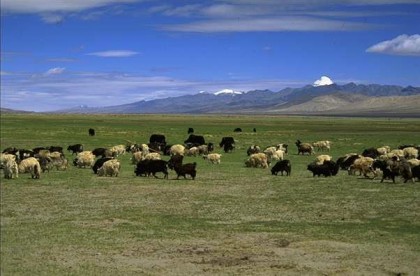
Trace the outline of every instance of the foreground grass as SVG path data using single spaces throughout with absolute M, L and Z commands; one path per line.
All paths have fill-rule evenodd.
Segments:
M 88 169 L 69 168 L 66 172 L 54 171 L 42 175 L 41 180 L 32 180 L 25 174 L 14 180 L 1 179 L 1 271 L 3 275 L 18 274 L 105 274 L 109 275 L 146 274 L 150 275 L 241 274 L 277 275 L 282 274 L 338 274 L 391 275 L 395 274 L 416 275 L 420 274 L 420 183 L 403 184 L 401 180 L 394 184 L 365 179 L 342 172 L 334 178 L 313 178 L 305 168 L 314 156 L 297 156 L 294 141 L 298 139 L 308 142 L 327 139 L 333 142 L 331 154 L 335 158 L 349 152 L 360 152 L 366 147 L 388 145 L 395 148 L 400 144 L 420 142 L 420 122 L 414 120 L 305 118 L 301 117 L 195 116 L 155 115 L 151 116 L 1 115 L 1 149 L 10 146 L 29 148 L 39 146 L 83 143 L 86 149 L 123 144 L 127 141 L 146 142 L 152 133 L 164 133 L 169 143 L 182 143 L 187 137 L 187 128 L 192 127 L 207 140 L 217 144 L 223 136 L 233 136 L 237 142 L 235 153 L 223 154 L 221 165 L 212 165 L 199 158 L 188 157 L 187 162 L 198 162 L 198 175 L 196 180 L 174 180 L 175 174 L 171 171 L 169 180 L 135 177 L 127 154 L 119 158 L 124 166 L 119 178 L 99 178 Z M 245 168 L 246 148 L 253 143 L 264 146 L 281 142 L 289 143 L 290 147 L 288 158 L 292 163 L 292 177 L 272 176 L 268 170 Z M 90 126 L 95 128 L 98 136 L 88 137 L 87 130 Z M 245 132 L 233 133 L 234 127 L 241 127 Z

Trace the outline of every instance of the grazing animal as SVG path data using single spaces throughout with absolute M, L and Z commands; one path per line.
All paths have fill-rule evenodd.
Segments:
M 417 148 L 413 147 L 407 147 L 403 149 L 403 151 L 404 157 L 408 159 L 417 158 L 419 154 L 419 150 Z
M 166 146 L 166 139 L 165 135 L 161 134 L 152 134 L 149 139 L 149 144 L 154 144 L 159 145 L 160 150 Z
M 114 177 L 112 176 L 118 177 L 119 172 L 121 168 L 120 162 L 116 159 L 112 159 L 105 162 L 103 164 L 98 170 L 97 173 L 98 176 L 107 176 Z
M 19 173 L 30 173 L 32 178 L 35 179 L 40 179 L 41 169 L 39 162 L 36 158 L 32 157 L 29 157 L 29 158 L 22 160 L 18 166 L 18 169 Z
M 242 132 L 242 129 L 240 128 L 236 128 L 235 127 L 234 132 Z
M 333 161 L 325 161 L 324 163 L 320 165 L 316 164 L 316 162 L 312 162 L 312 163 L 308 165 L 307 169 L 313 173 L 313 177 L 318 176 L 324 175 L 325 177 L 334 176 L 338 173 L 339 168 L 338 164 Z
M 45 148 L 47 149 L 47 150 L 51 152 L 58 152 L 63 153 L 63 147 L 59 146 L 50 146 Z
M 220 164 L 221 160 L 221 156 L 223 155 L 216 153 L 211 153 L 207 155 L 203 155 L 203 159 L 208 161 L 213 164 Z
M 182 164 L 183 159 L 183 155 L 173 155 L 168 162 L 168 167 L 171 169 L 175 170 L 177 177 L 178 180 L 180 176 L 183 176 L 185 180 L 186 179 L 186 175 L 190 175 L 194 181 L 196 174 L 196 168 L 197 164 L 196 162 L 192 163 Z
M 104 163 L 108 161 L 113 159 L 113 157 L 102 157 L 98 159 L 97 159 L 92 167 L 92 169 L 95 175 L 96 174 L 97 174 L 99 168 L 103 166 Z
M 100 156 L 104 157 L 108 156 L 108 157 L 112 156 L 112 155 L 108 149 L 104 148 L 94 148 L 96 149 L 92 150 L 92 154 L 96 156 L 94 157 L 98 157 Z
M 146 176 L 150 176 L 151 173 L 155 178 L 159 178 L 156 175 L 157 172 L 161 172 L 164 174 L 164 178 L 168 180 L 168 171 L 167 166 L 168 162 L 163 160 L 155 160 L 147 159 L 141 161 L 137 163 L 135 170 L 136 177 L 137 176 L 142 176 L 142 175 Z
M 176 144 L 176 145 L 171 146 L 170 151 L 170 155 L 184 155 L 185 148 L 184 146 L 180 144 Z
M 188 131 L 187 134 L 191 134 L 194 133 L 194 129 L 190 127 L 189 129 L 188 127 Z
M 89 136 L 95 136 L 95 130 L 93 128 L 89 128 L 88 132 Z
M 313 146 L 309 143 L 303 143 L 299 140 L 298 139 L 295 143 L 298 149 L 298 155 L 300 154 L 305 155 L 303 154 L 308 153 L 309 155 L 313 154 L 314 150 Z
M 413 178 L 418 178 L 416 179 L 420 180 L 420 166 L 416 166 L 411 169 Z
M 399 171 L 397 167 L 392 165 L 392 163 L 387 162 L 389 161 L 381 160 L 375 160 L 373 163 L 372 167 L 374 170 L 378 169 L 382 171 L 382 178 L 380 182 L 382 183 L 385 179 L 388 179 L 392 180 L 393 183 L 395 183 L 395 177 L 399 175 Z
M 279 160 L 281 161 L 277 161 L 277 163 L 272 167 L 271 171 L 272 175 L 277 175 L 279 171 L 280 172 L 283 177 L 283 172 L 285 172 L 287 176 L 290 176 L 291 172 L 291 164 L 290 160 Z
M 362 153 L 361 155 L 365 157 L 369 157 L 373 159 L 376 159 L 379 155 L 379 153 L 377 149 L 372 147 L 372 148 L 365 149 Z
M 118 145 L 111 147 L 109 150 L 112 156 L 115 157 L 119 157 L 117 156 L 122 155 L 126 153 L 126 147 L 123 145 Z
M 372 166 L 374 161 L 374 159 L 370 157 L 366 157 L 362 156 L 362 157 L 356 159 L 350 167 L 349 166 L 348 173 L 351 175 L 353 175 L 355 171 L 359 171 L 364 177 L 368 178 L 369 176 L 366 174 L 371 173 L 372 173 L 374 179 L 377 175 L 377 174 L 373 168 Z
M 330 151 L 330 146 L 331 142 L 327 140 L 322 140 L 324 141 L 319 141 L 312 143 L 312 146 L 316 148 L 318 152 L 319 151 L 322 151 L 327 150 L 325 151 Z
M 252 154 L 261 152 L 261 148 L 259 146 L 255 145 L 252 145 L 248 147 L 247 151 L 247 155 L 250 156 Z
M 355 160 L 361 157 L 362 156 L 355 153 L 349 153 L 344 156 L 337 159 L 337 164 L 339 164 L 340 168 L 343 170 L 348 170 L 350 166 L 354 163 Z
M 4 178 L 9 179 L 18 178 L 19 172 L 18 165 L 14 159 L 9 159 L 5 164 L 3 169 L 4 171 Z
M 72 151 L 72 155 L 76 153 L 76 154 L 83 151 L 83 145 L 81 144 L 75 144 L 73 145 L 69 145 L 67 149 L 68 151 Z
M 82 152 L 77 154 L 77 157 L 74 159 L 73 164 L 78 167 L 81 168 L 91 167 L 94 165 L 95 159 L 95 155 L 90 151 L 84 151 Z
M 198 146 L 206 144 L 205 141 L 204 137 L 200 135 L 190 134 L 187 140 L 184 141 L 184 143 L 187 147 L 188 148 L 195 147 L 193 146 Z
M 326 161 L 330 161 L 332 160 L 332 156 L 328 155 L 320 155 L 318 156 L 317 156 L 315 160 L 316 164 L 320 165 L 324 163 Z
M 222 139 L 219 145 L 221 148 L 222 146 L 225 153 L 232 152 L 234 150 L 235 146 L 235 142 L 233 138 L 234 137 L 222 137 Z
M 265 153 L 257 153 L 250 155 L 250 156 L 245 162 L 246 167 L 255 167 L 255 168 L 259 167 L 264 168 L 268 168 L 268 162 L 267 157 Z

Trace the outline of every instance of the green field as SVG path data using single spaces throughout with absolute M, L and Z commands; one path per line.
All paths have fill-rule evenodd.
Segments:
M 218 144 L 223 136 L 233 136 L 237 142 L 235 152 L 227 154 L 223 153 L 221 165 L 213 165 L 199 157 L 186 157 L 186 162 L 197 162 L 197 179 L 175 180 L 176 174 L 170 170 L 169 180 L 135 176 L 129 153 L 120 157 L 123 169 L 117 178 L 95 176 L 91 169 L 79 169 L 71 165 L 67 171 L 51 171 L 34 180 L 27 174 L 20 174 L 18 179 L 4 179 L 1 174 L 1 275 L 8 275 L 308 275 L 420 275 L 420 182 L 404 184 L 400 178 L 396 184 L 354 176 L 342 170 L 336 177 L 314 178 L 305 168 L 316 156 L 298 156 L 294 142 L 298 139 L 304 142 L 332 140 L 331 156 L 335 159 L 349 152 L 361 153 L 364 148 L 388 145 L 393 149 L 402 144 L 420 144 L 420 121 L 412 119 L 382 119 L 264 116 L 94 115 L 1 114 L 1 150 L 11 146 L 22 148 L 56 145 L 66 147 L 71 144 L 82 143 L 86 149 L 124 144 L 128 141 L 147 143 L 151 133 L 164 133 L 169 144 L 182 143 L 187 137 L 187 127 L 193 127 L 196 134 L 204 135 L 206 141 Z M 263 147 L 279 143 L 289 143 L 289 153 L 286 158 L 292 162 L 292 176 L 272 176 L 269 169 L 245 168 L 246 148 L 254 143 Z M 96 129 L 96 137 L 88 136 L 88 128 Z M 235 127 L 242 127 L 243 133 L 233 133 Z M 67 157 L 71 162 L 74 157 L 67 153 Z M 223 152 L 217 146 L 215 152 Z

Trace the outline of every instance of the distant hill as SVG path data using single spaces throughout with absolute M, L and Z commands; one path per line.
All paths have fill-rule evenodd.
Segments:
M 376 84 L 366 85 L 360 85 L 353 83 L 343 85 L 336 84 L 317 86 L 308 85 L 301 88 L 287 88 L 277 92 L 266 90 L 257 90 L 241 93 L 225 89 L 223 93 L 201 93 L 146 101 L 142 101 L 121 105 L 97 108 L 80 107 L 72 109 L 56 111 L 62 113 L 141 113 L 139 114 L 156 113 L 210 114 L 218 113 L 263 113 L 327 115 L 362 115 L 373 116 L 382 114 L 388 116 L 420 116 L 420 88 L 411 86 L 405 87 L 390 85 L 380 85 Z
M 16 113 L 32 113 L 31 111 L 27 111 L 17 110 L 6 108 L 0 108 L 0 112 L 1 114 Z

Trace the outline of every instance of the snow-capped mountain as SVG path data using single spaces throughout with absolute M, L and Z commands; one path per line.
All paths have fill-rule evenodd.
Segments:
M 314 87 L 323 86 L 331 85 L 335 83 L 330 79 L 330 78 L 326 76 L 322 76 L 320 79 L 316 80 L 313 84 Z
M 213 94 L 216 95 L 239 95 L 245 93 L 241 91 L 236 91 L 232 89 L 224 89 L 219 91 L 218 91 Z

